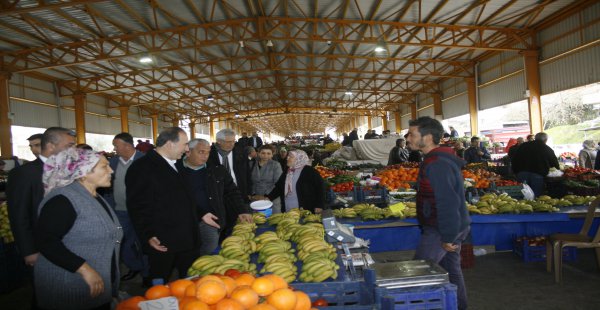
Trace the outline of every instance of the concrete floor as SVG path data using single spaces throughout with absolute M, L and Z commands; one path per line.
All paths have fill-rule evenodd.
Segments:
M 511 252 L 493 253 L 476 257 L 475 266 L 464 271 L 468 292 L 470 309 L 482 309 L 486 310 L 503 309 L 555 309 L 560 310 L 567 309 L 571 310 L 580 309 L 585 310 L 600 309 L 600 273 L 593 250 L 578 250 L 578 258 L 576 262 L 566 264 L 563 271 L 564 281 L 561 285 L 555 284 L 553 274 L 545 272 L 545 263 L 525 263 L 518 257 Z M 7 294 L 0 295 L 0 310 L 28 310 L 31 297 L 31 289 L 27 286 Z M 390 252 L 371 254 L 376 261 L 394 261 L 410 259 L 413 253 L 409 251 Z M 140 277 L 122 284 L 121 289 L 131 294 L 138 295 L 142 293 Z

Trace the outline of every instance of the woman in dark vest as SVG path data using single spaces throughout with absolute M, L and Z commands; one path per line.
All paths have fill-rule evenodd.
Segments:
M 35 229 L 36 242 L 39 246 L 40 257 L 34 267 L 34 279 L 38 305 L 41 309 L 109 309 L 112 298 L 118 290 L 119 277 L 118 262 L 120 243 L 122 236 L 122 230 L 115 214 L 104 199 L 95 191 L 100 187 L 110 187 L 112 169 L 104 156 L 89 150 L 70 148 L 49 158 L 44 165 L 43 181 L 45 188 L 45 196 L 40 205 L 39 217 Z

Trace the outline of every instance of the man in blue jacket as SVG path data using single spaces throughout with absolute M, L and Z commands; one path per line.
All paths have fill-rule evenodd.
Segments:
M 137 151 L 134 146 L 133 138 L 131 134 L 123 132 L 116 135 L 112 141 L 116 155 L 109 160 L 110 168 L 114 171 L 112 175 L 111 186 L 103 196 L 114 209 L 116 214 L 123 229 L 124 234 L 121 247 L 121 255 L 122 261 L 129 270 L 128 273 L 122 276 L 121 280 L 125 281 L 133 279 L 141 272 L 144 278 L 148 278 L 148 263 L 142 252 L 140 243 L 137 237 L 126 207 L 126 194 L 125 177 L 128 169 L 134 161 L 145 155 L 141 152 Z M 145 279 L 147 285 L 150 279 Z
M 419 170 L 417 197 L 417 216 L 422 232 L 420 242 L 416 251 L 415 259 L 425 259 L 435 262 L 448 271 L 450 282 L 458 286 L 458 309 L 467 309 L 467 300 L 465 284 L 460 264 L 460 246 L 470 232 L 470 218 L 466 207 L 462 173 L 461 169 L 466 163 L 455 155 L 452 148 L 439 146 L 444 130 L 440 122 L 429 117 L 422 117 L 409 122 L 409 144 L 415 149 L 422 151 L 425 155 Z

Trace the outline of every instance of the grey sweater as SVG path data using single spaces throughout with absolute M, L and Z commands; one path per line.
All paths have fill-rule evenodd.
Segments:
M 39 209 L 41 211 L 48 200 L 58 195 L 63 195 L 70 201 L 77 214 L 77 218 L 70 231 L 63 237 L 62 241 L 69 250 L 83 259 L 95 270 L 99 273 L 104 282 L 104 292 L 93 299 L 90 295 L 90 289 L 80 274 L 70 272 L 52 263 L 42 255 L 40 255 L 34 268 L 35 289 L 39 306 L 48 309 L 91 309 L 112 301 L 112 293 L 118 287 L 119 275 L 117 270 L 115 283 L 111 283 L 111 270 L 112 256 L 119 257 L 120 242 L 123 235 L 122 229 L 114 212 L 108 207 L 112 220 L 100 204 L 78 181 L 69 185 L 52 191 L 44 197 Z

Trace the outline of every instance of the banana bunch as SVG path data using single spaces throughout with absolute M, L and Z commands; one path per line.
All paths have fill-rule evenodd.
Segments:
M 359 213 L 364 209 L 370 207 L 371 205 L 364 203 L 360 203 L 355 205 L 351 208 L 357 213 Z
M 369 220 L 379 220 L 384 218 L 385 217 L 384 212 L 381 208 L 379 208 L 372 204 L 358 204 L 353 207 L 357 214 L 361 216 L 362 219 L 366 221 Z
M 290 240 L 297 243 L 303 237 L 308 235 L 317 236 L 322 239 L 324 238 L 325 233 L 324 229 L 322 225 L 318 226 L 314 225 L 301 225 L 301 226 L 294 229 L 292 234 Z
M 406 208 L 403 212 L 403 213 L 407 218 L 416 217 L 416 203 L 414 202 L 404 202 Z
M 304 223 L 321 223 L 322 221 L 322 216 L 319 214 L 308 214 L 310 215 L 306 215 L 303 219 Z M 335 212 L 337 210 L 334 210 L 334 214 Z
M 257 245 L 257 250 L 260 251 L 264 245 L 274 241 L 279 241 L 282 239 L 279 239 L 276 232 L 272 231 L 267 231 L 258 236 L 256 236 L 254 240 Z
M 287 282 L 290 283 L 296 280 L 297 274 L 297 268 L 292 261 L 288 261 L 278 260 L 276 261 L 272 261 L 266 262 L 260 272 L 261 274 L 268 273 L 272 273 L 281 277 Z
M 303 282 L 322 282 L 329 278 L 337 279 L 337 275 L 337 271 L 339 268 L 338 264 L 328 258 L 313 255 L 316 253 L 312 253 L 307 259 L 303 261 L 302 271 L 298 279 Z
M 310 215 L 314 215 L 313 214 L 310 210 L 306 210 L 302 209 L 304 210 L 300 210 L 300 214 L 302 218 L 304 218 Z
M 252 214 L 253 222 L 259 225 L 265 224 L 267 220 L 265 215 L 263 213 L 259 213 L 257 212 Z
M 292 219 L 284 219 L 277 225 L 276 232 L 279 239 L 284 240 L 286 241 L 291 239 L 295 232 L 298 228 L 302 227 L 302 225 L 293 221 Z
M 14 242 L 14 237 L 11 230 L 9 221 L 7 203 L 5 202 L 0 205 L 0 238 L 2 238 L 3 239 L 5 243 L 9 243 Z
M 586 205 L 590 203 L 597 198 L 595 197 L 597 196 L 583 196 L 571 195 L 567 195 L 562 198 L 558 202 L 557 206 L 568 206 L 568 204 L 566 205 L 560 205 L 565 203 L 566 202 L 570 202 L 572 206 L 573 205 Z M 538 199 L 542 197 L 545 197 L 541 195 Z
M 256 265 L 246 262 L 234 259 L 229 259 L 225 257 L 218 255 L 205 255 L 195 260 L 191 267 L 188 270 L 188 276 L 202 276 L 215 273 L 222 274 L 226 271 L 230 269 L 235 269 L 244 272 L 248 272 L 256 275 Z
M 279 261 L 289 261 L 296 262 L 296 257 L 294 254 L 294 249 L 292 249 L 290 242 L 281 240 L 277 241 L 272 241 L 266 244 L 260 249 L 258 258 L 258 262 L 261 263 Z
M 227 258 L 236 259 L 243 261 L 249 261 L 250 254 L 256 252 L 258 246 L 254 240 L 255 236 L 253 231 L 251 229 L 251 224 L 237 224 L 234 228 L 231 236 L 228 237 L 223 240 L 219 254 Z
M 343 208 L 334 210 L 333 211 L 334 216 L 341 218 L 353 218 L 357 217 L 357 213 L 356 209 L 352 208 Z
M 297 245 L 297 256 L 300 260 L 304 261 L 312 252 L 326 251 L 331 253 L 335 253 L 336 251 L 334 247 L 323 239 L 323 237 L 319 236 L 313 236 L 307 235 L 299 239 Z
M 275 214 L 271 216 L 267 219 L 267 223 L 270 225 L 277 225 L 283 220 L 292 220 L 297 223 L 299 222 L 300 216 L 300 210 L 296 209 L 292 209 L 291 211 L 285 213 L 281 213 Z M 299 211 L 294 211 L 294 210 L 298 210 Z

